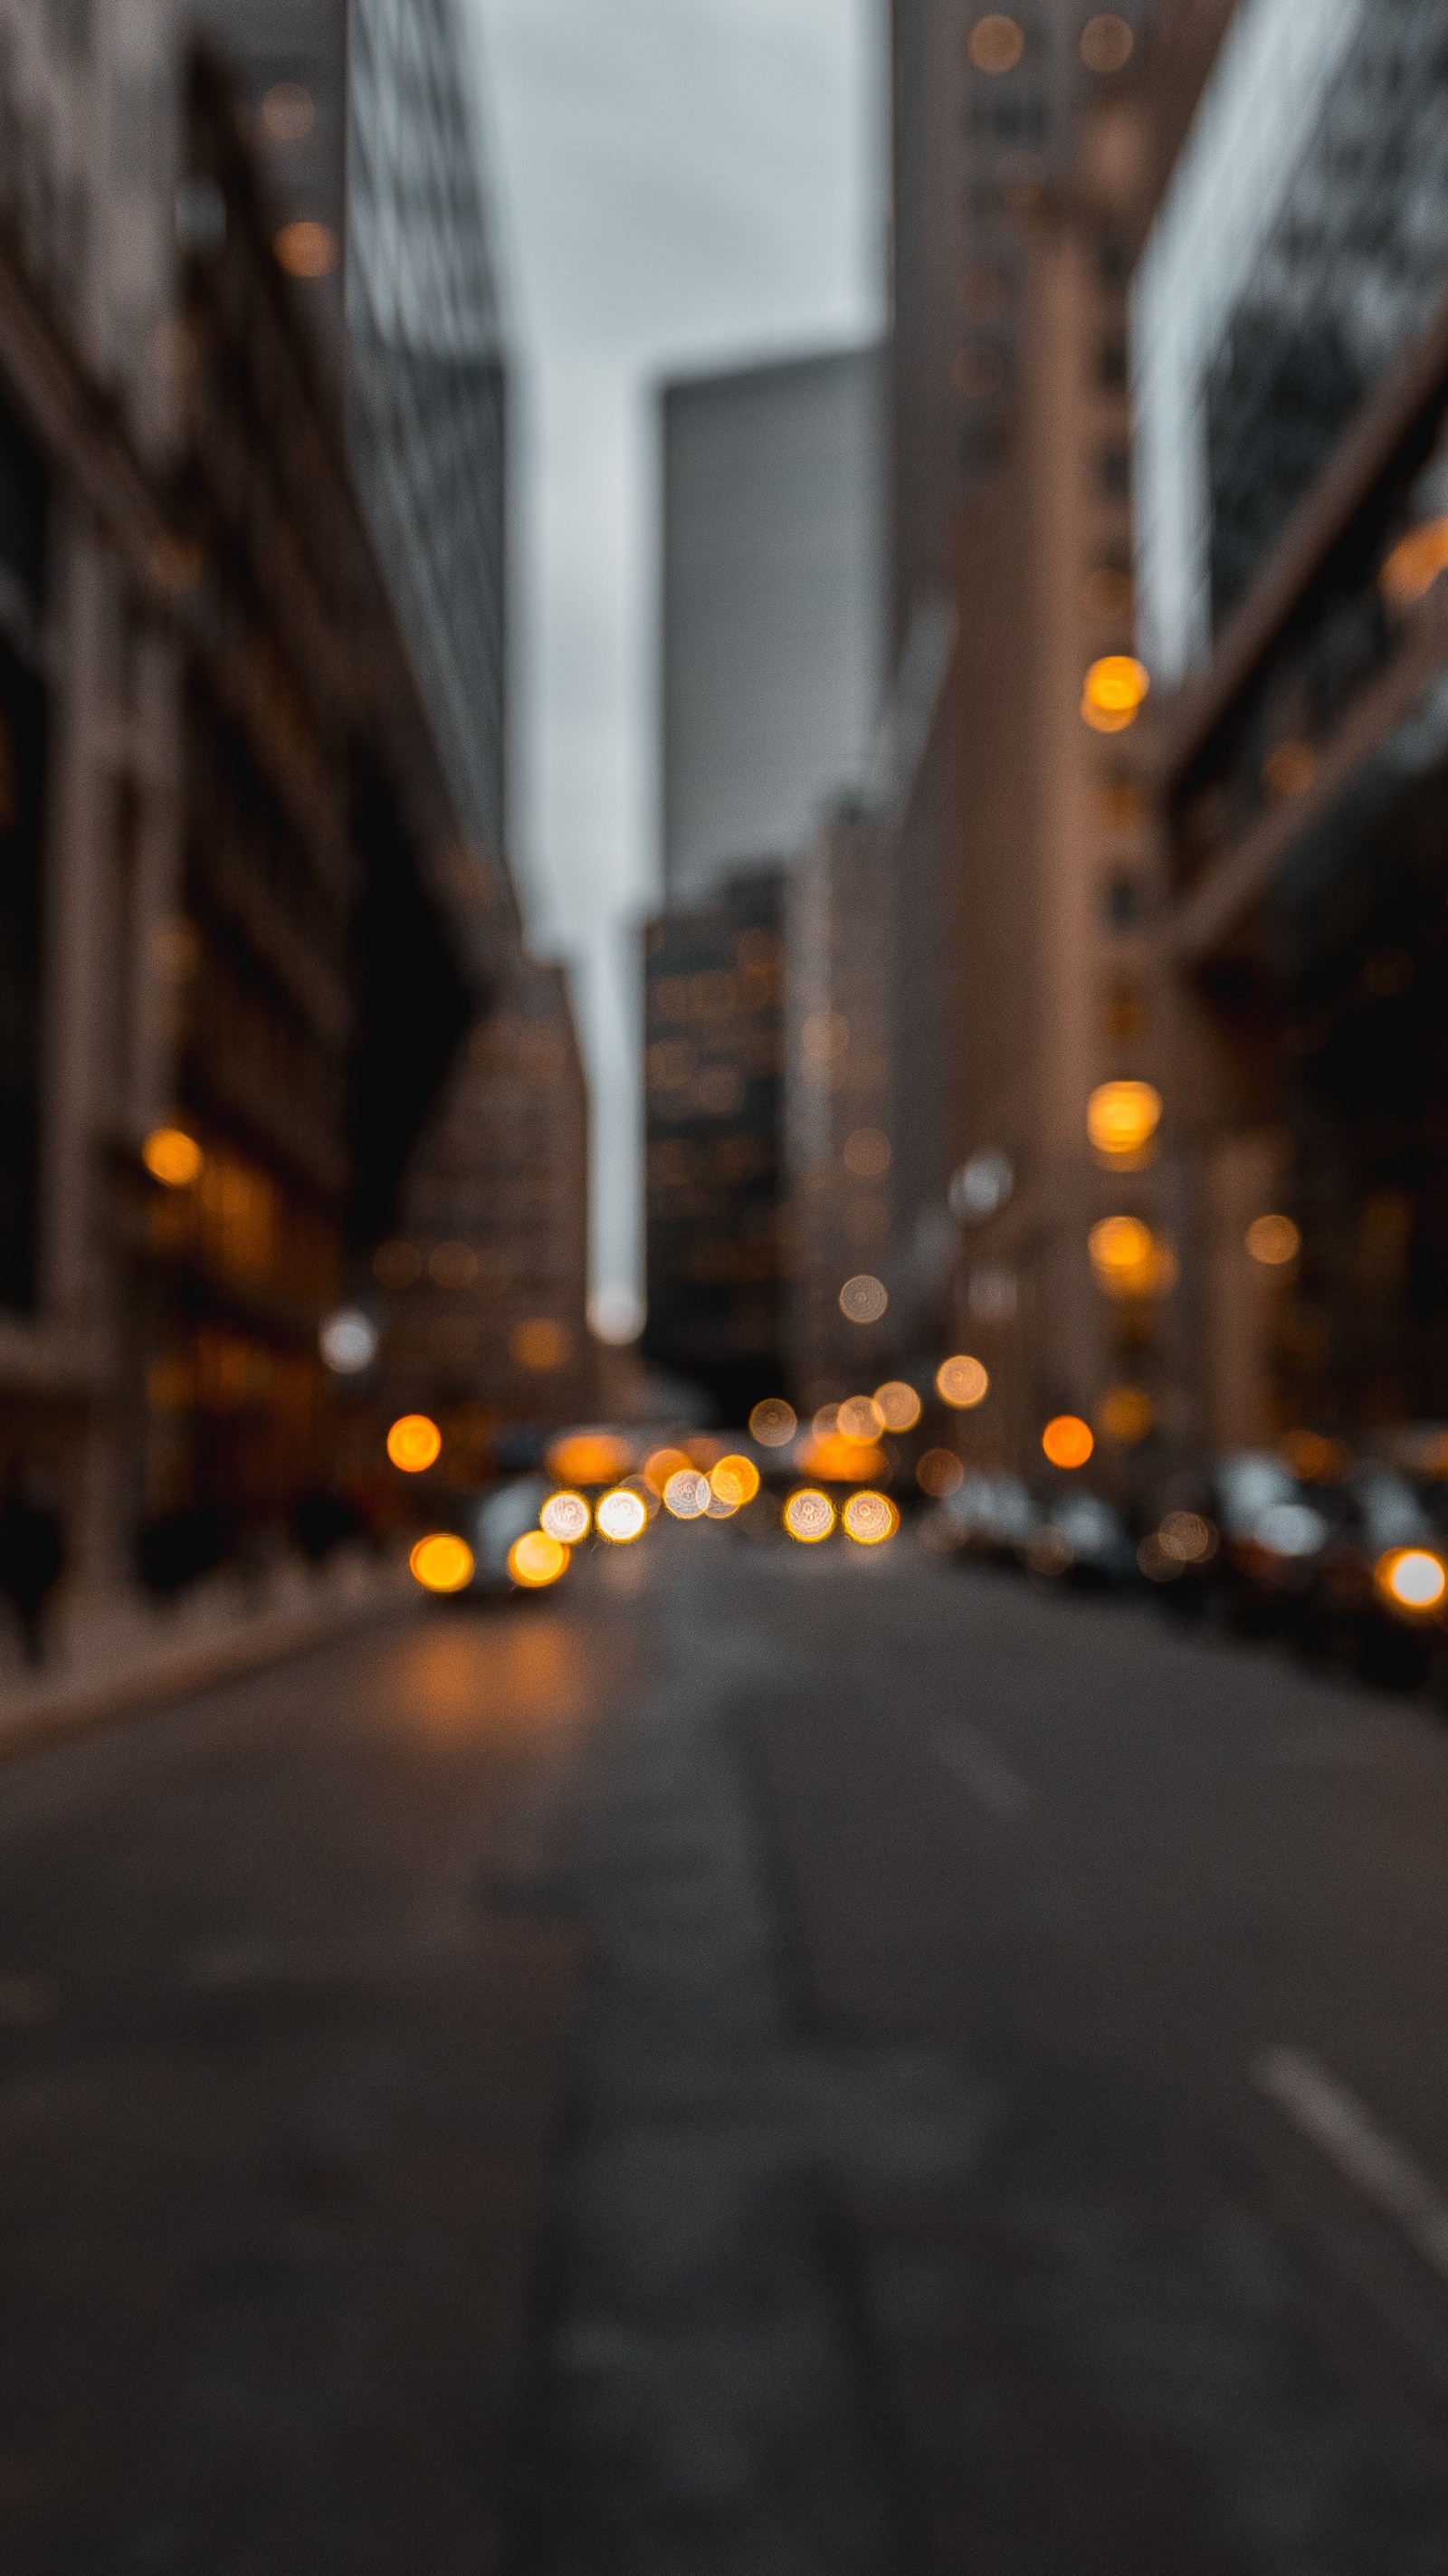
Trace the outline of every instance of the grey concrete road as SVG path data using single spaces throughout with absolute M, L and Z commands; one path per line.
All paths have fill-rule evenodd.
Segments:
M 0 2564 L 8 2571 L 552 2576 L 1121 2576 L 1443 2576 L 1448 2540 L 1448 1735 L 1431 1710 L 1309 1680 L 1268 1652 L 1173 1638 L 1148 1611 L 1060 1601 L 933 1566 L 904 1544 L 878 1555 L 760 1550 L 709 1527 L 654 1536 L 523 1612 L 423 1620 L 0 1775 Z
M 559 1802 L 592 1708 L 631 1685 L 631 1638 L 614 1620 L 538 1603 L 525 1615 L 413 1620 L 96 1737 L 0 1767 L 0 2567 L 10 2576 L 149 2569 L 210 2576 L 475 2576 L 495 2558 L 508 2459 L 526 2393 L 531 2313 L 558 2121 L 562 2036 L 576 1996 L 579 1936 L 546 1884 Z

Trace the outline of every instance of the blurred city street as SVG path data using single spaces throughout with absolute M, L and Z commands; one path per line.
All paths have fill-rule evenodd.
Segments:
M 5 2205 L 0 2556 L 11 2571 L 561 2571 L 1196 2570 L 1436 2572 L 1448 2557 L 1448 2080 L 1439 2043 L 1448 1996 L 1448 1741 L 1434 1708 L 1315 1679 L 1261 1648 L 1172 1635 L 1148 1607 L 1058 1597 L 896 1547 L 844 1554 L 665 1524 L 650 1544 L 588 1560 L 561 1592 L 493 1609 L 437 1610 L 6 1769 L 0 1876 L 0 2157 Z

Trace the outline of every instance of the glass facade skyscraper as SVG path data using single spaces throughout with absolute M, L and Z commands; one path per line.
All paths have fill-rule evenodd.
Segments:
M 1246 0 L 1232 30 L 1138 274 L 1134 311 L 1138 520 L 1143 643 L 1156 676 L 1173 680 L 1207 656 L 1215 630 L 1266 558 L 1293 506 L 1313 483 L 1367 392 L 1437 308 L 1448 260 L 1448 5 L 1430 0 Z
M 343 343 L 349 440 L 358 487 L 466 833 L 500 859 L 506 842 L 506 365 L 464 37 L 454 0 L 195 0 L 191 12 L 230 57 L 251 112 L 281 224 L 320 224 L 332 238 L 338 267 L 298 284 L 315 308 L 321 345 Z
M 505 838 L 506 389 L 500 317 L 453 0 L 352 0 L 349 43 L 346 283 L 354 468 L 466 823 L 500 854 Z

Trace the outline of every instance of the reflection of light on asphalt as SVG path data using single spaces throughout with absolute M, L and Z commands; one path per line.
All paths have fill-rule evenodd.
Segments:
M 399 1671 L 399 1701 L 405 1721 L 428 1736 L 455 1741 L 467 1736 L 554 1724 L 580 1715 L 597 1689 L 597 1670 L 585 1630 L 550 1607 L 484 1617 L 473 1624 L 434 1626 L 411 1637 Z

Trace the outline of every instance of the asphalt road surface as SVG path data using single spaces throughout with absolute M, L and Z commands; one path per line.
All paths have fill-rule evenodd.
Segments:
M 1448 2553 L 1448 1729 L 1432 1709 L 1309 1678 L 1264 1649 L 1174 1637 L 1149 1609 L 1077 1602 L 933 1565 L 904 1541 L 878 1554 L 763 1549 L 704 1526 L 579 1569 L 556 1596 L 500 1613 L 427 1616 L 0 1774 L 0 2565 L 17 2576 L 145 2569 L 245 2576 L 887 2576 L 1156 2576 L 1444 2576 Z

